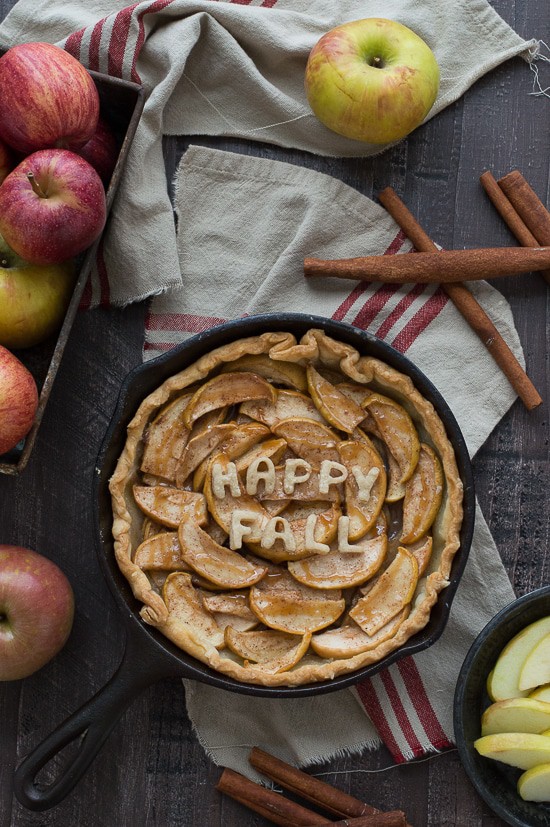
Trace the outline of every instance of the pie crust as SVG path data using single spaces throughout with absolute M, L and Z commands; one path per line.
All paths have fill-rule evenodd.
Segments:
M 448 585 L 463 516 L 463 489 L 451 443 L 433 405 L 421 395 L 407 375 L 313 328 L 298 341 L 290 332 L 270 332 L 232 342 L 211 351 L 164 382 L 142 402 L 128 427 L 126 443 L 110 481 L 115 559 L 141 606 L 140 617 L 196 659 L 240 682 L 266 686 L 293 686 L 330 679 L 380 661 L 425 627 L 440 593 Z M 262 514 L 259 533 L 231 533 L 242 524 L 235 511 Z M 224 455 L 223 447 L 246 424 L 247 453 Z M 390 608 L 399 576 L 412 579 L 409 593 Z M 150 504 L 169 503 L 171 522 L 158 523 Z M 288 483 L 286 468 L 311 474 L 304 483 Z M 245 484 L 246 469 L 253 467 L 266 473 L 258 473 L 250 495 Z M 225 472 L 231 470 L 240 482 L 240 494 L 231 491 Z M 338 483 L 326 479 L 343 470 L 349 475 Z M 327 553 L 338 587 L 333 588 L 330 565 L 321 561 Z M 210 572 L 221 565 L 221 585 Z M 224 587 L 226 575 L 239 585 Z M 181 537 L 186 547 L 185 560 L 181 557 Z M 251 661 L 243 652 L 258 652 Z M 323 478 L 325 495 L 317 490 Z M 304 541 L 308 515 L 310 533 Z M 311 552 L 311 541 L 322 551 Z M 405 530 L 407 545 L 399 540 Z M 268 481 L 274 492 L 269 500 Z

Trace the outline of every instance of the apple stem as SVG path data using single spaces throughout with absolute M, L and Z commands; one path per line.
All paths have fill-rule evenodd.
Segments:
M 383 68 L 383 62 L 382 58 L 376 56 L 371 60 L 370 65 L 375 68 Z
M 34 174 L 31 170 L 27 174 L 28 179 L 35 194 L 42 198 L 48 197 L 36 179 Z

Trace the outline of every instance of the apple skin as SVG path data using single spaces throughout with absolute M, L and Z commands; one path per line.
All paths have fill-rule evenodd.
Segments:
M 0 186 L 0 233 L 11 248 L 22 258 L 32 264 L 46 265 L 58 263 L 74 257 L 88 247 L 100 234 L 105 224 L 106 216 L 105 190 L 98 174 L 88 162 L 72 151 L 60 149 L 46 149 L 30 154 L 9 174 Z M 29 173 L 34 176 L 34 183 L 29 178 Z
M 402 24 L 381 18 L 367 18 L 343 24 L 326 33 L 313 48 L 308 58 L 305 75 L 305 89 L 310 106 L 318 119 L 331 130 L 348 138 L 375 144 L 386 144 L 400 140 L 421 124 L 434 104 L 439 86 L 439 68 L 433 52 L 419 36 Z
M 11 349 L 18 349 L 31 347 L 42 342 L 59 329 L 63 321 L 74 287 L 76 275 L 75 265 L 73 260 L 53 265 L 32 265 L 20 258 L 6 243 L 0 235 L 0 344 Z
M 0 681 L 9 681 L 22 679 L 34 673 L 52 659 L 64 646 L 71 631 L 74 615 L 74 597 L 72 588 L 66 576 L 56 564 L 33 550 L 13 545 L 0 545 Z
M 13 46 L 0 59 L 0 136 L 8 145 L 25 155 L 46 147 L 80 147 L 90 139 L 96 129 L 100 106 L 98 91 L 89 73 L 72 55 L 55 45 L 41 42 L 31 42 Z
M 33 423 L 38 403 L 38 392 L 35 380 L 30 372 L 17 357 L 6 348 L 0 345 L 0 456 L 15 447 L 19 441 L 27 435 Z
M 100 117 L 96 131 L 90 140 L 82 147 L 76 150 L 79 155 L 85 159 L 92 165 L 99 175 L 103 182 L 105 187 L 107 186 L 114 170 L 118 156 L 118 142 L 113 132 L 110 127 L 104 119 Z

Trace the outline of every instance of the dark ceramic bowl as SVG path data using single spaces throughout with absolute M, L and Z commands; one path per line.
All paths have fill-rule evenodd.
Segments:
M 454 731 L 456 743 L 464 768 L 478 793 L 498 816 L 513 827 L 548 827 L 550 823 L 550 805 L 524 801 L 517 792 L 517 781 L 523 771 L 479 755 L 473 746 L 474 742 L 481 734 L 481 715 L 491 702 L 486 691 L 487 678 L 504 646 L 519 632 L 529 624 L 550 614 L 550 585 L 520 597 L 501 610 L 482 630 L 472 645 L 466 657 L 458 677 L 454 703 Z

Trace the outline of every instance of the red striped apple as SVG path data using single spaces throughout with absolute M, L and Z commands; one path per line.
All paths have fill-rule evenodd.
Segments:
M 13 46 L 0 59 L 0 137 L 9 145 L 21 153 L 27 154 L 43 148 L 54 147 L 74 148 L 82 146 L 92 137 L 97 125 L 100 107 L 98 91 L 89 73 L 72 55 L 55 45 L 41 42 L 31 42 Z
M 31 347 L 42 342 L 59 329 L 62 323 L 73 291 L 75 280 L 75 266 L 73 260 L 53 265 L 32 265 L 20 258 L 6 243 L 0 235 L 0 344 L 8 348 L 15 349 Z
M 51 660 L 65 644 L 72 628 L 74 613 L 74 598 L 71 586 L 66 576 L 56 564 L 33 550 L 13 545 L 0 545 L 0 681 L 18 680 L 31 675 Z
M 0 455 L 6 453 L 17 445 L 28 433 L 33 423 L 38 403 L 38 393 L 35 381 L 31 373 L 12 352 L 0 345 Z
M 434 104 L 439 86 L 439 68 L 432 50 L 418 35 L 400 23 L 382 18 L 367 18 L 346 23 L 327 32 L 313 48 L 308 59 L 305 76 L 305 88 L 309 103 L 316 117 L 331 130 L 348 138 L 375 144 L 386 144 L 402 139 L 422 123 Z
M 0 233 L 8 244 L 20 257 L 33 264 L 45 265 L 58 263 L 74 257 L 92 244 L 102 231 L 106 218 L 105 191 L 99 175 L 87 161 L 68 149 L 46 149 L 30 154 L 9 174 L 0 186 Z

